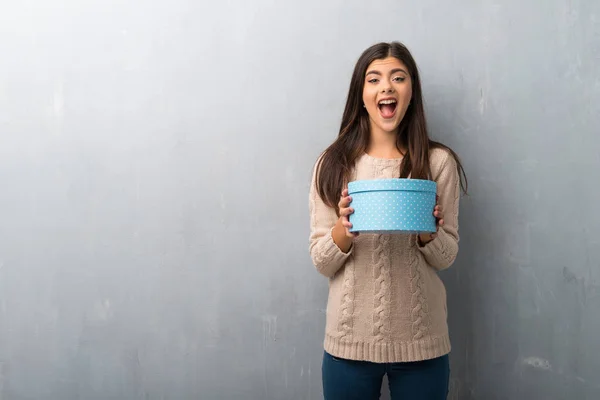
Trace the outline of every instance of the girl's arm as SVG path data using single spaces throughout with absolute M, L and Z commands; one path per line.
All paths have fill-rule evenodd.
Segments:
M 309 195 L 310 228 L 309 249 L 313 263 L 318 271 L 325 276 L 331 278 L 344 264 L 346 260 L 352 253 L 352 238 L 346 235 L 346 229 L 342 224 L 342 219 L 337 216 L 334 209 L 324 204 L 316 190 L 316 176 L 314 170 Z
M 459 240 L 458 227 L 458 223 L 460 184 L 456 161 L 449 152 L 444 151 L 445 155 L 435 181 L 437 182 L 438 189 L 439 203 L 442 209 L 444 224 L 439 227 L 436 237 L 432 240 L 424 244 L 419 245 L 419 248 L 428 263 L 437 270 L 442 270 L 451 266 L 454 262 L 458 253 L 458 244 Z

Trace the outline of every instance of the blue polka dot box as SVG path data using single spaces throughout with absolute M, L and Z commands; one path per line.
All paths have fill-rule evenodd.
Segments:
M 403 233 L 436 232 L 436 222 L 433 213 L 436 202 L 436 182 L 428 180 L 391 178 L 393 179 L 360 180 L 349 182 L 348 187 L 349 194 L 352 198 L 351 206 L 354 210 L 349 219 L 353 226 L 350 231 L 354 232 L 379 233 Z

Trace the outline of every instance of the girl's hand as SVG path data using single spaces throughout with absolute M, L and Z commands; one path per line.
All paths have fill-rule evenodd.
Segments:
M 437 203 L 434 209 L 433 215 L 436 219 L 436 233 L 429 234 L 429 233 L 419 235 L 419 240 L 422 245 L 427 243 L 431 241 L 437 237 L 437 231 L 439 231 L 439 227 L 444 224 L 442 207 Z M 440 197 L 436 195 L 436 204 L 438 201 Z
M 351 238 L 358 236 L 358 232 L 350 232 L 349 229 L 352 228 L 352 224 L 349 221 L 349 215 L 355 211 L 350 206 L 352 199 L 348 194 L 348 190 L 344 189 L 341 196 L 340 200 L 338 204 L 340 216 L 341 223 L 345 229 L 345 233 L 346 237 Z
M 438 204 L 439 200 L 439 196 L 437 194 L 436 197 L 436 205 L 434 209 L 434 215 L 436 218 L 436 232 L 439 231 L 439 226 L 443 226 L 444 222 L 443 217 L 443 211 L 441 205 Z

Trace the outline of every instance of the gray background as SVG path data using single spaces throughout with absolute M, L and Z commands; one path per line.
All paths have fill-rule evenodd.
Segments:
M 308 184 L 314 160 L 336 135 L 353 64 L 363 49 L 380 40 L 401 40 L 408 44 L 420 65 L 432 136 L 452 146 L 462 157 L 470 179 L 470 197 L 461 200 L 461 251 L 455 266 L 442 274 L 447 286 L 453 340 L 451 399 L 596 399 L 600 397 L 600 268 L 598 189 L 600 104 L 600 2 L 590 0 L 506 1 L 296 1 L 54 1 L 0 2 L 0 399 L 321 399 L 320 370 L 327 284 L 311 264 L 308 252 Z

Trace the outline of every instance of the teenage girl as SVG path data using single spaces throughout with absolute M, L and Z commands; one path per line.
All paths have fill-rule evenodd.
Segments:
M 460 188 L 465 189 L 464 171 L 457 155 L 447 146 L 429 139 L 417 66 L 409 50 L 400 42 L 376 44 L 363 52 L 355 66 L 338 137 L 321 155 L 315 165 L 310 192 L 310 254 L 317 271 L 329 279 L 322 375 L 324 395 L 326 400 L 379 399 L 383 376 L 387 374 L 392 400 L 444 400 L 448 394 L 450 344 L 447 322 L 446 290 L 437 272 L 452 266 L 458 252 L 458 217 Z M 350 232 L 349 216 L 353 211 L 347 185 L 349 181 L 381 178 L 406 178 L 434 180 L 437 184 L 437 204 L 432 212 L 436 218 L 437 232 L 416 234 L 358 234 Z

